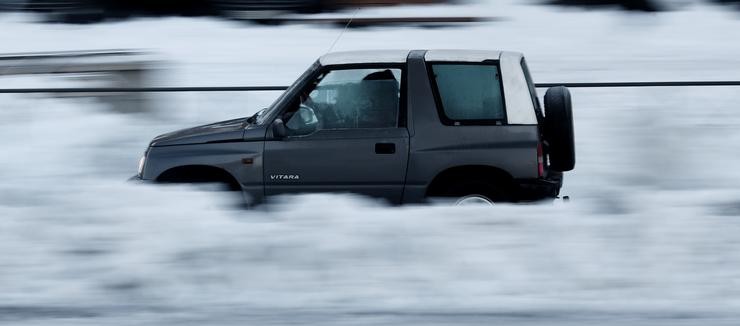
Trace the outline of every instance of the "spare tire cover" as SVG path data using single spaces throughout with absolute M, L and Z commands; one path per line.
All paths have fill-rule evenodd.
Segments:
M 569 171 L 573 169 L 575 165 L 575 154 L 574 133 L 572 109 L 571 96 L 569 91 L 566 87 L 558 86 L 549 89 L 544 97 L 545 107 L 545 117 L 544 130 L 545 138 L 549 146 L 550 168 L 557 171 Z

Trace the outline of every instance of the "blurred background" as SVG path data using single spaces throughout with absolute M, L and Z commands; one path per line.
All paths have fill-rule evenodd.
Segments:
M 0 324 L 52 325 L 204 325 L 286 324 L 355 325 L 395 324 L 446 325 L 501 323 L 515 325 L 737 325 L 740 320 L 740 137 L 740 87 L 680 87 L 573 89 L 578 165 L 566 176 L 562 194 L 571 196 L 571 203 L 458 208 L 421 206 L 389 207 L 374 200 L 346 195 L 285 196 L 255 210 L 240 210 L 234 197 L 194 186 L 141 186 L 124 182 L 136 172 L 136 163 L 152 137 L 175 129 L 250 115 L 271 103 L 281 92 L 17 93 L 7 89 L 28 88 L 288 85 L 329 48 L 352 19 L 333 51 L 396 48 L 504 49 L 524 52 L 536 82 L 740 80 L 740 2 L 727 0 L 555 1 L 492 0 L 488 1 L 266 1 L 212 0 L 172 1 L 52 0 L 0 0 L 0 191 Z

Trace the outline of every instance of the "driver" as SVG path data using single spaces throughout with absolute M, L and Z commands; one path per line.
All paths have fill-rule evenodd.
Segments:
M 399 83 L 391 70 L 388 69 L 371 73 L 364 77 L 361 82 L 361 89 L 364 94 L 364 106 L 362 110 L 359 110 L 358 122 L 360 126 L 367 128 L 384 128 L 396 126 L 399 103 L 399 94 L 400 90 Z

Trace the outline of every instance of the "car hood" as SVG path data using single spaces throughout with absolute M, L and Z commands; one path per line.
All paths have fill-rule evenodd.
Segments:
M 247 124 L 246 122 L 247 118 L 239 118 L 186 129 L 175 131 L 158 136 L 153 139 L 151 146 L 166 146 L 222 142 L 239 141 L 243 140 L 244 129 Z

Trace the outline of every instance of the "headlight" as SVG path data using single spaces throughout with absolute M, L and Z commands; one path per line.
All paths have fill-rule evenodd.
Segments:
M 138 175 L 139 177 L 143 177 L 143 172 L 145 164 L 146 158 L 146 154 L 140 158 L 138 165 Z

